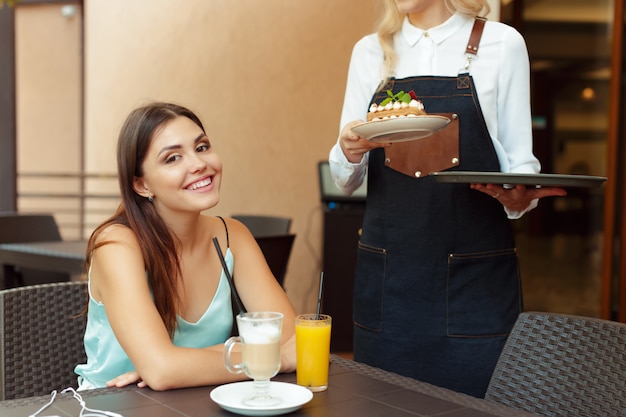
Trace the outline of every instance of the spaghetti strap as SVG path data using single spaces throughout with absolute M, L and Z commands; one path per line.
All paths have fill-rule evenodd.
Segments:
M 234 314 L 237 314 L 234 312 L 239 312 L 241 313 L 246 311 L 239 297 L 238 293 L 234 284 L 230 279 L 229 281 L 231 293 L 231 307 Z M 237 336 L 239 335 L 235 316 L 233 320 L 230 336 Z M 215 216 L 220 219 L 224 225 L 226 233 L 227 247 L 229 247 L 229 237 L 228 228 L 225 220 L 220 216 Z M 228 271 L 223 269 L 224 273 L 228 273 Z
M 228 248 L 229 246 L 229 235 L 227 226 L 225 220 L 220 216 L 215 216 L 220 219 L 224 225 L 226 234 L 227 246 Z

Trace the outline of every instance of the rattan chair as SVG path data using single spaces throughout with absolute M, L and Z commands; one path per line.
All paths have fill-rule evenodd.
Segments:
M 550 313 L 527 312 L 520 315 L 505 345 L 487 390 L 485 398 L 511 407 L 544 416 L 626 416 L 626 324 L 592 318 Z
M 60 390 L 69 386 L 76 387 L 77 377 L 73 370 L 78 363 L 84 363 L 86 359 L 83 344 L 83 338 L 86 320 L 85 316 L 80 314 L 86 306 L 87 298 L 87 282 L 64 282 L 14 288 L 0 291 L 0 400 L 21 398 L 48 394 L 53 390 Z
M 13 212 L 0 212 L 0 243 L 22 243 L 56 241 L 61 241 L 62 237 L 60 231 L 53 215 L 51 214 L 24 214 Z M 47 283 L 69 281 L 71 277 L 66 273 L 47 271 L 25 267 L 17 268 L 12 266 L 4 265 L 4 283 L 0 283 L 0 289 L 29 285 L 43 284 Z
M 289 233 L 291 222 L 291 218 L 277 216 L 255 215 L 236 214 L 231 216 L 245 224 L 255 237 L 260 237 L 282 235 Z

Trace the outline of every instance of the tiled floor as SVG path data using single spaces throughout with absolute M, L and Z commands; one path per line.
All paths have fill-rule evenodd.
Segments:
M 600 313 L 600 292 L 602 256 L 602 234 L 592 236 L 560 235 L 550 238 L 535 238 L 524 236 L 517 236 L 517 242 L 523 286 L 525 310 L 547 311 L 598 317 Z

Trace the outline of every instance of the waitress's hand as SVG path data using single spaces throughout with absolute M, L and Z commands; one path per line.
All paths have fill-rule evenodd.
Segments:
M 361 137 L 351 130 L 352 127 L 359 124 L 364 123 L 363 120 L 356 120 L 346 124 L 342 129 L 340 135 L 340 145 L 343 152 L 350 163 L 360 163 L 364 154 L 370 150 L 376 148 L 391 146 L 389 143 L 379 143 L 370 141 Z
M 532 200 L 552 196 L 567 196 L 566 190 L 558 187 L 534 188 L 528 188 L 524 185 L 518 184 L 515 188 L 509 189 L 496 184 L 481 184 L 475 183 L 470 185 L 472 189 L 485 193 L 496 199 L 505 207 L 509 210 L 520 212 L 525 210 L 530 204 Z

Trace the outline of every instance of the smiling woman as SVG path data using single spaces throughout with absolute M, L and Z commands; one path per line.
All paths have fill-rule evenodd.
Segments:
M 284 330 L 281 339 L 281 371 L 293 371 L 295 366 L 294 343 L 294 310 L 282 289 L 273 276 L 257 243 L 246 227 L 237 220 L 202 215 L 219 204 L 222 164 L 197 116 L 185 107 L 167 103 L 152 103 L 132 111 L 121 129 L 117 149 L 118 173 L 122 202 L 115 214 L 96 229 L 90 238 L 87 251 L 89 287 L 88 321 L 85 337 L 86 363 L 76 367 L 81 389 L 135 383 L 158 390 L 188 386 L 215 384 L 242 378 L 226 371 L 222 361 L 223 342 L 229 337 L 233 323 L 232 296 L 226 272 L 212 243 L 216 238 L 226 250 L 224 263 L 229 270 L 238 272 L 233 277 L 235 287 L 245 307 L 253 311 L 275 311 L 284 314 Z
M 212 150 L 210 141 L 200 126 L 188 117 L 179 117 L 172 120 L 162 127 L 155 136 L 140 170 L 141 174 L 135 177 L 133 183 L 134 190 L 138 195 L 148 198 L 152 198 L 157 207 L 163 207 L 162 200 L 169 199 L 169 205 L 180 205 L 181 210 L 203 210 L 210 209 L 218 203 L 222 163 L 217 154 Z M 189 191 L 194 191 L 194 199 L 189 200 Z M 205 199 L 197 199 L 201 192 L 205 195 Z

